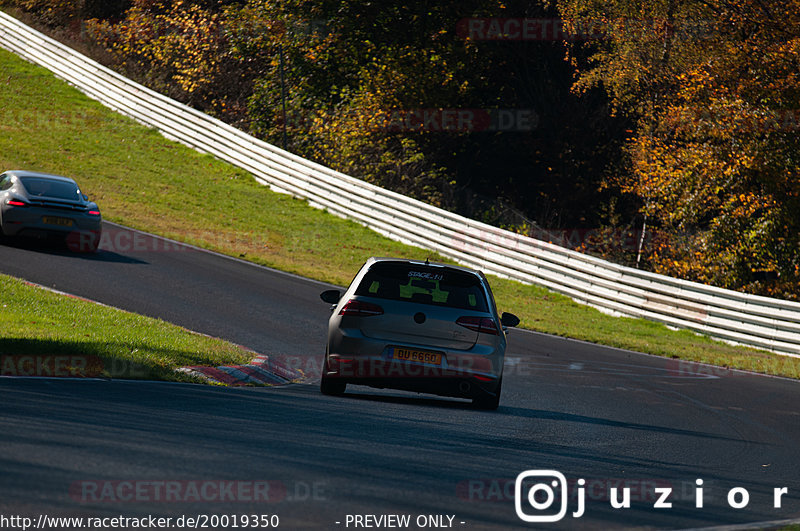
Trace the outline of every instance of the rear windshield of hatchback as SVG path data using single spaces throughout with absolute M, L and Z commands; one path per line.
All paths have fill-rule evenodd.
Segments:
M 488 312 L 487 298 L 479 277 L 465 272 L 443 268 L 392 262 L 378 262 L 373 265 L 363 278 L 356 291 L 357 295 L 412 302 L 485 312 Z
M 61 199 L 78 200 L 80 197 L 80 192 L 77 186 L 69 181 L 65 181 L 35 177 L 21 177 L 22 183 L 29 195 L 34 196 L 50 197 Z

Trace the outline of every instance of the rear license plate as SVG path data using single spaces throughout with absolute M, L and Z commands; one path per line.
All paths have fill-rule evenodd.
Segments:
M 441 365 L 442 359 L 442 354 L 440 353 L 404 348 L 395 347 L 393 351 L 392 359 L 435 365 Z
M 42 218 L 43 223 L 51 225 L 66 226 L 73 226 L 73 220 L 66 218 L 58 217 L 46 216 Z

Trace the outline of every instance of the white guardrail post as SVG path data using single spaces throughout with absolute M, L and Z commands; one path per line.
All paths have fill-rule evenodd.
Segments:
M 800 357 L 800 303 L 739 293 L 620 266 L 577 252 L 459 216 L 343 174 L 284 151 L 206 115 L 133 82 L 0 12 L 0 46 L 35 64 L 45 67 L 95 100 L 143 124 L 157 129 L 167 137 L 250 171 L 260 183 L 307 200 L 312 205 L 356 221 L 395 240 L 429 249 L 485 272 L 543 286 L 610 313 L 650 319 L 720 339 Z

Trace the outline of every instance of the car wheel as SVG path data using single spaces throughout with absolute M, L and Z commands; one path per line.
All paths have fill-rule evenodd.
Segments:
M 486 395 L 474 398 L 472 404 L 475 408 L 485 410 L 496 410 L 499 406 L 502 388 L 502 377 L 499 382 L 494 395 Z
M 327 395 L 338 396 L 343 395 L 346 389 L 346 383 L 326 376 L 328 370 L 326 361 L 323 369 L 323 373 L 321 377 L 320 388 L 322 394 Z
M 346 389 L 346 383 L 335 381 L 328 377 L 323 376 L 321 379 L 320 389 L 323 394 L 327 395 L 338 396 L 343 395 Z

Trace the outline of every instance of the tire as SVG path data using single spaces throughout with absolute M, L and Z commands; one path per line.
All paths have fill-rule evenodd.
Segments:
M 328 370 L 327 359 L 324 365 L 320 383 L 320 390 L 322 394 L 332 396 L 339 396 L 343 395 L 346 389 L 346 382 L 339 381 L 336 379 L 325 376 Z
M 487 410 L 496 410 L 499 406 L 502 388 L 502 377 L 499 382 L 494 395 L 486 395 L 479 397 L 473 398 L 472 404 L 476 409 Z
M 11 237 L 6 235 L 3 228 L 2 221 L 1 219 L 0 221 L 0 244 L 6 244 L 10 242 L 11 241 Z
M 326 395 L 335 396 L 339 396 L 343 395 L 346 389 L 346 383 L 338 381 L 332 380 L 331 378 L 323 376 L 321 379 L 320 388 L 322 394 Z

